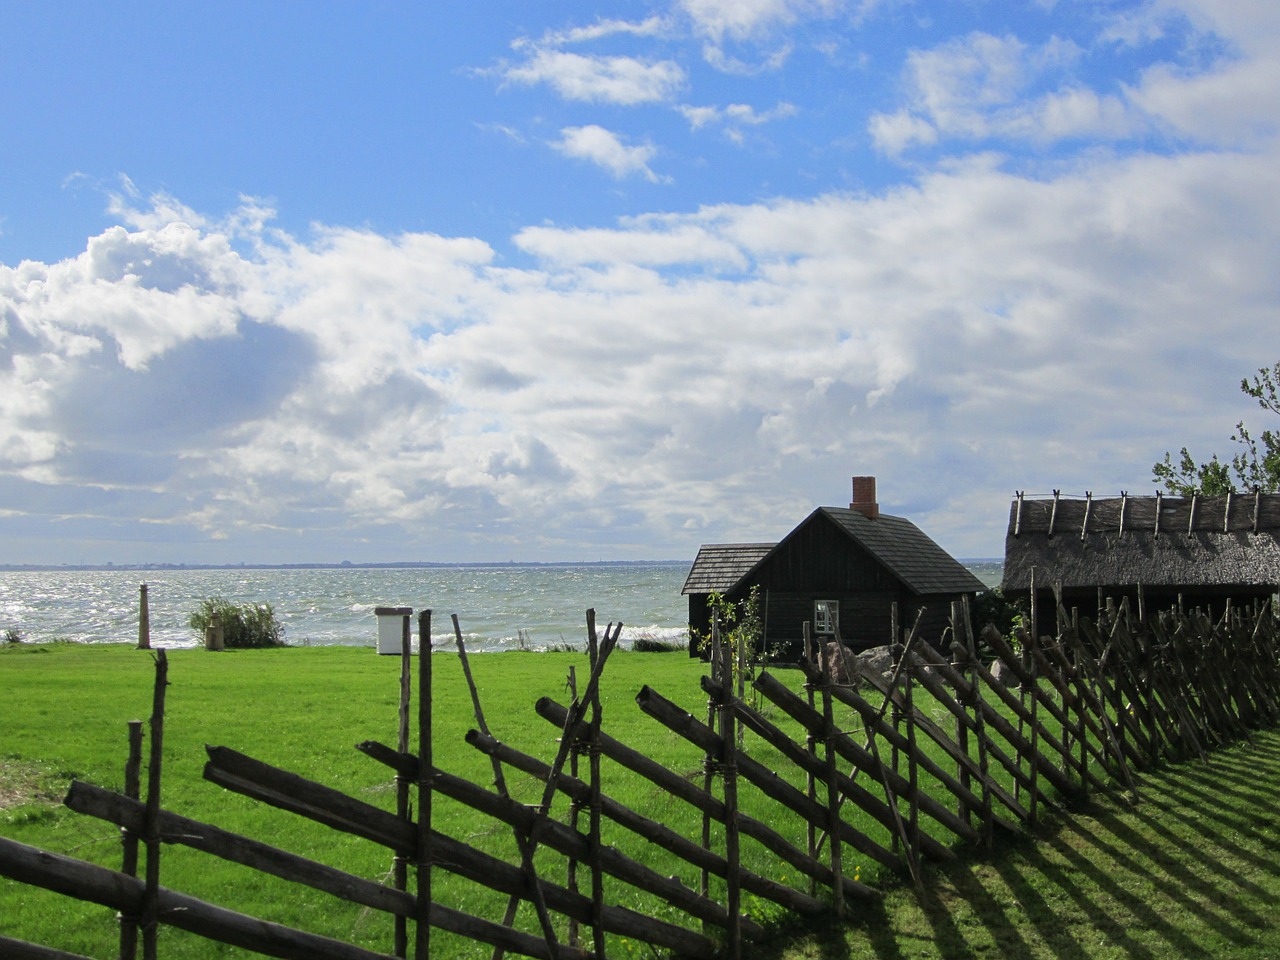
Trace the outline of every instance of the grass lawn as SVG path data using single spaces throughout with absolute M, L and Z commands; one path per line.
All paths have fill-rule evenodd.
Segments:
M 1280 783 L 1280 734 L 1268 733 L 1202 762 L 1171 766 L 1143 779 L 1140 805 L 1109 798 L 1047 825 L 1036 839 L 1007 840 L 995 853 L 931 873 L 924 893 L 893 885 L 873 908 L 855 904 L 851 924 L 815 924 L 751 948 L 754 958 L 845 957 L 1280 957 L 1280 869 L 1274 784 Z M 175 812 L 262 839 L 363 876 L 382 878 L 390 868 L 389 852 L 221 790 L 201 778 L 205 743 L 226 745 L 391 810 L 394 805 L 389 772 L 351 747 L 364 739 L 395 743 L 399 660 L 362 648 L 294 648 L 256 651 L 170 651 L 163 804 Z M 118 835 L 110 825 L 66 811 L 58 802 L 72 776 L 116 789 L 122 785 L 126 720 L 146 718 L 151 706 L 152 658 L 127 646 L 0 645 L 0 835 L 114 867 L 119 863 Z M 390 952 L 390 920 L 178 847 L 166 847 L 162 859 L 165 885 L 266 918 Z M 610 660 L 603 688 L 606 732 L 682 773 L 699 774 L 698 752 L 639 711 L 630 701 L 645 682 L 698 716 L 705 712 L 701 664 L 682 655 L 619 652 Z M 471 658 L 493 735 L 549 762 L 559 734 L 531 709 L 539 695 L 568 702 L 565 681 L 571 665 L 586 684 L 585 655 L 505 653 Z M 118 931 L 110 911 L 0 879 L 0 932 L 93 956 L 112 956 Z M 435 750 L 438 766 L 486 785 L 493 780 L 487 759 L 461 742 L 474 721 L 456 655 L 435 656 Z M 516 859 L 508 829 L 443 800 L 434 810 L 436 828 L 510 860 Z M 699 822 L 653 787 L 606 770 L 606 789 L 621 802 L 696 836 Z M 505 900 L 439 874 L 437 900 L 497 920 Z M 166 957 L 247 956 L 165 928 L 160 947 Z M 441 937 L 433 942 L 433 956 L 488 955 L 487 949 Z M 760 799 L 747 799 L 802 846 L 804 830 Z M 534 800 L 542 786 L 509 771 L 508 784 L 519 800 Z M 673 919 L 665 906 L 627 893 L 626 905 Z M 681 869 L 650 848 L 640 855 L 665 875 Z M 760 871 L 800 886 L 774 863 L 761 858 Z M 641 955 L 634 944 L 613 943 L 611 955 Z M 748 740 L 752 755 L 768 764 L 771 751 Z M 635 854 L 634 837 L 605 835 Z

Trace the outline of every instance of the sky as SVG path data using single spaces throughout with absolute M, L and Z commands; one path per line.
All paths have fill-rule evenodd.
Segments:
M 12 2 L 0 45 L 0 563 L 234 563 L 691 559 L 701 543 L 778 540 L 819 505 L 847 505 L 854 475 L 876 475 L 881 511 L 909 518 L 958 558 L 999 557 L 1013 495 L 1154 494 L 1151 466 L 1169 450 L 1230 457 L 1235 423 L 1272 427 L 1239 382 L 1280 359 L 1280 4 L 1267 0 L 739 0 L 219 3 Z

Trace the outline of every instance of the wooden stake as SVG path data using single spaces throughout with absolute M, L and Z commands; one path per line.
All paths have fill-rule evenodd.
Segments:
M 155 673 L 152 714 L 150 720 L 150 744 L 144 836 L 146 851 L 145 887 L 140 916 L 144 960 L 157 960 L 158 902 L 160 884 L 160 861 L 161 839 L 159 828 L 163 755 L 164 715 L 168 665 L 165 651 L 161 649 L 155 652 Z
M 418 687 L 418 813 L 416 843 L 416 868 L 417 900 L 415 942 L 415 960 L 429 960 L 431 923 L 435 907 L 432 903 L 433 832 L 431 827 L 433 786 L 432 689 L 432 654 L 431 629 L 432 611 L 428 609 L 420 612 L 418 618 L 419 654 Z

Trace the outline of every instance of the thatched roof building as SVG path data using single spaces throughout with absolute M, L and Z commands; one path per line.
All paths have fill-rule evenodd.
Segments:
M 1272 597 L 1280 585 L 1280 494 L 1248 493 L 1214 497 L 1127 496 L 1102 499 L 1054 497 L 1029 500 L 1019 493 L 1011 503 L 1002 588 L 1009 598 L 1029 596 L 1034 574 L 1038 603 L 1051 610 L 1053 585 L 1060 582 L 1068 609 L 1074 606 L 1092 617 L 1100 598 L 1137 600 L 1140 586 L 1145 606 L 1154 609 L 1176 605 L 1203 606 L 1219 613 L 1228 597 L 1239 604 Z

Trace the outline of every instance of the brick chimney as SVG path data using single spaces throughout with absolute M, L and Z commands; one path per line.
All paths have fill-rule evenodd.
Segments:
M 852 481 L 852 501 L 849 508 L 861 513 L 870 519 L 877 519 L 879 515 L 879 507 L 876 497 L 876 478 L 872 476 L 853 476 Z

